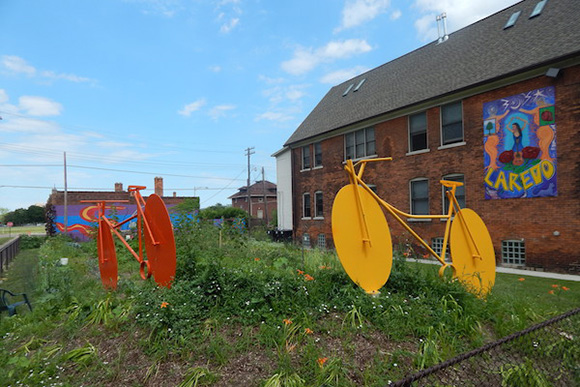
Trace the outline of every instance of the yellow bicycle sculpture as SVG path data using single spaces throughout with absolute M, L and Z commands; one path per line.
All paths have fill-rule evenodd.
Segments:
M 378 294 L 379 290 L 387 281 L 391 273 L 393 250 L 389 228 L 381 206 L 400 223 L 426 250 L 443 265 L 438 272 L 441 277 L 447 268 L 451 268 L 453 277 L 458 279 L 470 292 L 483 296 L 489 293 L 495 282 L 495 254 L 490 235 L 482 219 L 473 210 L 465 208 L 461 209 L 455 195 L 456 188 L 463 184 L 459 182 L 440 180 L 441 184 L 449 188 L 446 192 L 450 205 L 447 215 L 414 215 L 403 212 L 383 200 L 369 188 L 362 178 L 366 164 L 373 162 L 389 161 L 393 158 L 379 158 L 358 161 L 355 165 L 350 159 L 346 161 L 345 170 L 349 177 L 350 183 L 342 188 L 335 198 L 332 210 L 332 230 L 335 246 L 342 265 L 349 277 L 369 294 Z M 441 251 L 445 254 L 449 242 L 452 264 L 448 263 L 437 253 L 402 219 L 446 219 L 445 232 Z M 356 166 L 360 166 L 357 173 Z

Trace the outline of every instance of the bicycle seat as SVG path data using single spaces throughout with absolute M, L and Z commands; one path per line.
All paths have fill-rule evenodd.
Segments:
M 440 182 L 443 186 L 448 187 L 450 188 L 463 186 L 463 183 L 461 182 L 444 180 L 440 180 Z

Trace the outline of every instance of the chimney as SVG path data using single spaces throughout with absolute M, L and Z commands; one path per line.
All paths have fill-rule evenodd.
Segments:
M 439 38 L 438 39 L 438 44 L 445 42 L 449 37 L 447 31 L 446 17 L 447 17 L 445 12 L 436 17 Z M 440 23 L 442 26 L 443 31 L 441 31 Z
M 156 194 L 161 197 L 163 197 L 163 178 L 161 177 L 155 177 L 154 180 L 154 188 L 155 194 Z
M 173 195 L 174 199 L 176 197 L 176 193 L 174 190 Z
M 115 183 L 115 192 L 122 192 L 123 190 L 123 183 Z

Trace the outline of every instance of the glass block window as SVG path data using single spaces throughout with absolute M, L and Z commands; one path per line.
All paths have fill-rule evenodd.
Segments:
M 411 206 L 411 214 L 416 215 L 428 215 L 429 213 L 428 183 L 428 179 L 415 179 L 410 182 Z
M 312 247 L 311 246 L 310 236 L 308 233 L 304 233 L 302 237 L 302 243 L 303 247 L 308 248 Z
M 461 101 L 453 103 L 447 105 L 441 106 L 441 119 L 442 141 L 442 145 L 446 145 L 464 141 L 463 140 L 463 133 L 462 110 L 462 104 Z
M 525 265 L 525 244 L 524 240 L 503 240 L 502 243 L 502 261 L 504 264 L 517 265 Z
M 325 234 L 319 234 L 318 236 L 317 247 L 321 249 L 325 249 L 326 247 L 326 241 Z
M 409 150 L 410 152 L 422 150 L 427 149 L 427 123 L 426 112 L 419 113 L 409 116 Z
M 431 247 L 440 257 L 442 253 L 442 251 L 444 239 L 443 237 L 437 237 L 432 239 L 431 243 Z M 447 262 L 451 262 L 449 251 L 449 243 L 448 241 L 447 250 L 444 259 Z

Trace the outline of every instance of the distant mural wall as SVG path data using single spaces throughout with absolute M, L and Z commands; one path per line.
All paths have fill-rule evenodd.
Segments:
M 98 209 L 96 204 L 82 204 L 78 205 L 68 205 L 68 223 L 67 230 L 69 235 L 78 240 L 88 240 L 91 234 L 96 228 L 98 220 Z M 107 209 L 105 214 L 109 219 L 113 219 L 119 223 L 137 214 L 137 206 L 133 204 L 123 203 L 112 203 L 107 205 Z M 57 233 L 63 233 L 64 229 L 64 205 L 55 205 L 56 214 L 55 223 Z M 136 225 L 136 220 L 133 222 L 129 222 L 120 228 L 122 230 L 127 230 Z M 168 205 L 167 208 L 173 207 L 173 205 Z
M 557 196 L 556 120 L 555 113 L 555 87 L 547 87 L 485 103 L 483 107 L 484 157 L 485 199 L 531 198 Z

